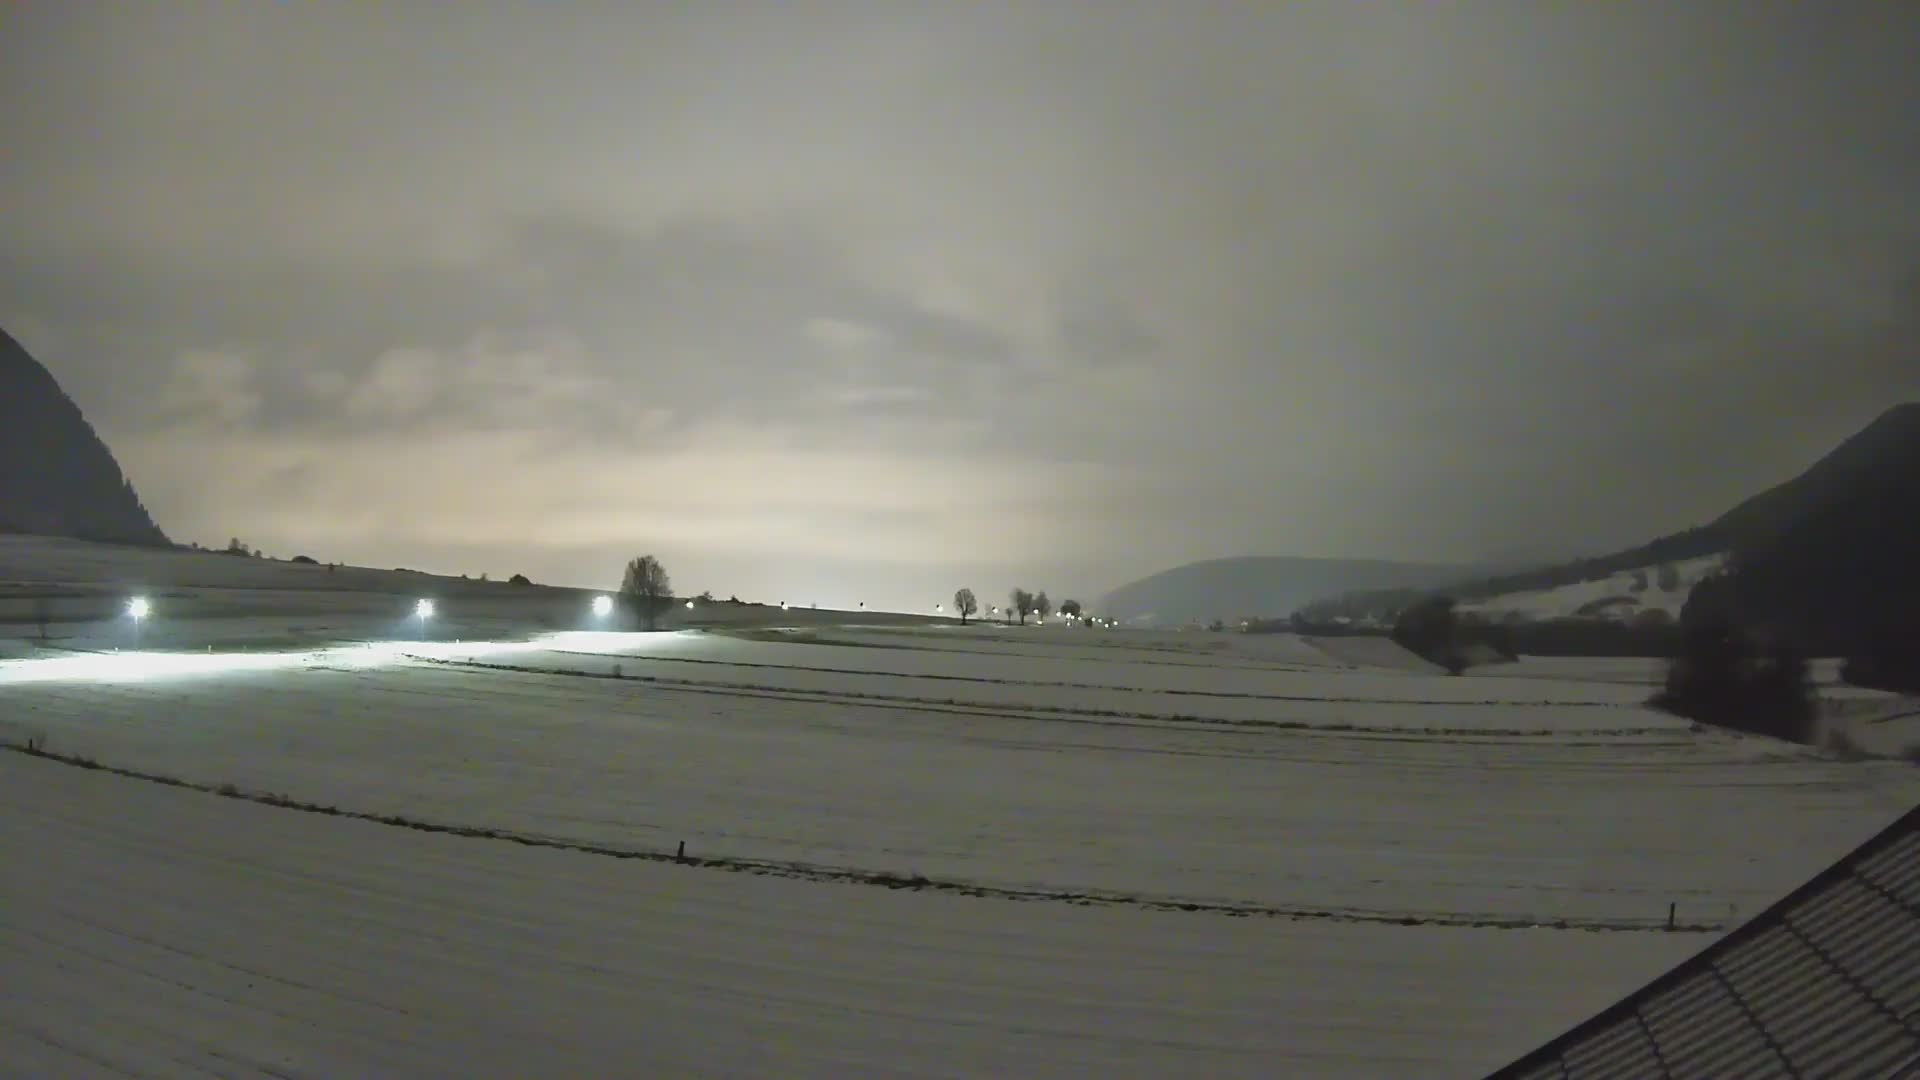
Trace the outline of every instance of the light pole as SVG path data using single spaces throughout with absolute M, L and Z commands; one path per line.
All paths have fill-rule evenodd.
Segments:
M 414 611 L 419 627 L 419 636 L 425 640 L 427 621 L 434 615 L 434 602 L 430 599 L 423 598 L 417 601 Z

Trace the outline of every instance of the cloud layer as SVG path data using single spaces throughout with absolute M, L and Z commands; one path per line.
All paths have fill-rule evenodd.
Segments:
M 678 13 L 581 4 L 378 9 L 180 4 L 86 13 L 27 3 L 0 12 L 0 319 L 48 364 L 108 436 L 165 528 L 214 541 L 238 533 L 270 550 L 605 584 L 628 553 L 657 550 L 686 585 L 805 601 L 927 606 L 962 583 L 994 596 L 1016 580 L 1085 593 L 1188 559 L 1248 553 L 1471 559 L 1501 550 L 1596 550 L 1698 521 L 1797 468 L 1914 388 L 1920 365 L 1920 30 L 1896 5 L 1601 6 L 1007 5 L 706 5 Z

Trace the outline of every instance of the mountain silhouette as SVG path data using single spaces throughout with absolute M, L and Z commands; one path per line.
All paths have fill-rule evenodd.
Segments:
M 1913 613 L 1920 610 L 1920 541 L 1920 402 L 1894 405 L 1799 474 L 1746 499 L 1709 522 L 1615 553 L 1494 577 L 1456 579 L 1438 591 L 1466 601 L 1554 588 L 1691 558 L 1725 554 L 1741 572 L 1737 600 L 1743 618 L 1787 630 L 1814 648 L 1837 653 L 1862 649 L 1895 636 L 1910 640 Z M 1418 599 L 1424 590 L 1356 593 L 1309 606 L 1310 617 L 1398 608 Z
M 1729 531 L 1736 569 L 1733 595 L 1747 622 L 1782 627 L 1822 651 L 1855 655 L 1892 649 L 1915 676 L 1920 676 L 1920 635 L 1913 620 L 1920 601 L 1920 438 L 1920 405 L 1907 404 L 1888 411 L 1799 477 L 1748 501 L 1720 520 Z
M 107 446 L 49 372 L 4 330 L 0 330 L 0 532 L 61 536 L 107 542 L 161 546 L 170 543 L 147 512 Z

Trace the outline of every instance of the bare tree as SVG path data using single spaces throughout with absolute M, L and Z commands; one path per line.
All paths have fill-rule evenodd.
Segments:
M 955 609 L 959 612 L 964 626 L 968 618 L 980 609 L 975 595 L 971 589 L 963 587 L 954 594 L 953 601 Z
M 672 596 L 670 579 L 659 560 L 650 553 L 629 561 L 626 568 L 620 593 L 622 601 L 643 618 L 648 630 L 655 629 L 657 616 L 671 601 Z
M 1077 620 L 1081 618 L 1084 610 L 1083 606 L 1078 600 L 1069 599 L 1061 602 L 1059 609 L 1060 614 L 1067 618 Z
M 1033 600 L 1033 610 L 1042 621 L 1053 612 L 1053 608 L 1046 592 L 1042 589 Z
M 1024 588 L 1016 587 L 1008 594 L 1011 602 L 1009 614 L 1017 614 L 1021 625 L 1023 625 L 1027 616 L 1032 613 L 1035 597 Z

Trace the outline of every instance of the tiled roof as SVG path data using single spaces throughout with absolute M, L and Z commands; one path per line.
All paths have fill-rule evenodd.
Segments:
M 1589 1078 L 1738 1078 L 1797 1077 L 1920 1079 L 1920 806 L 1754 919 L 1622 1001 L 1496 1073 L 1490 1080 L 1585 1080 Z

